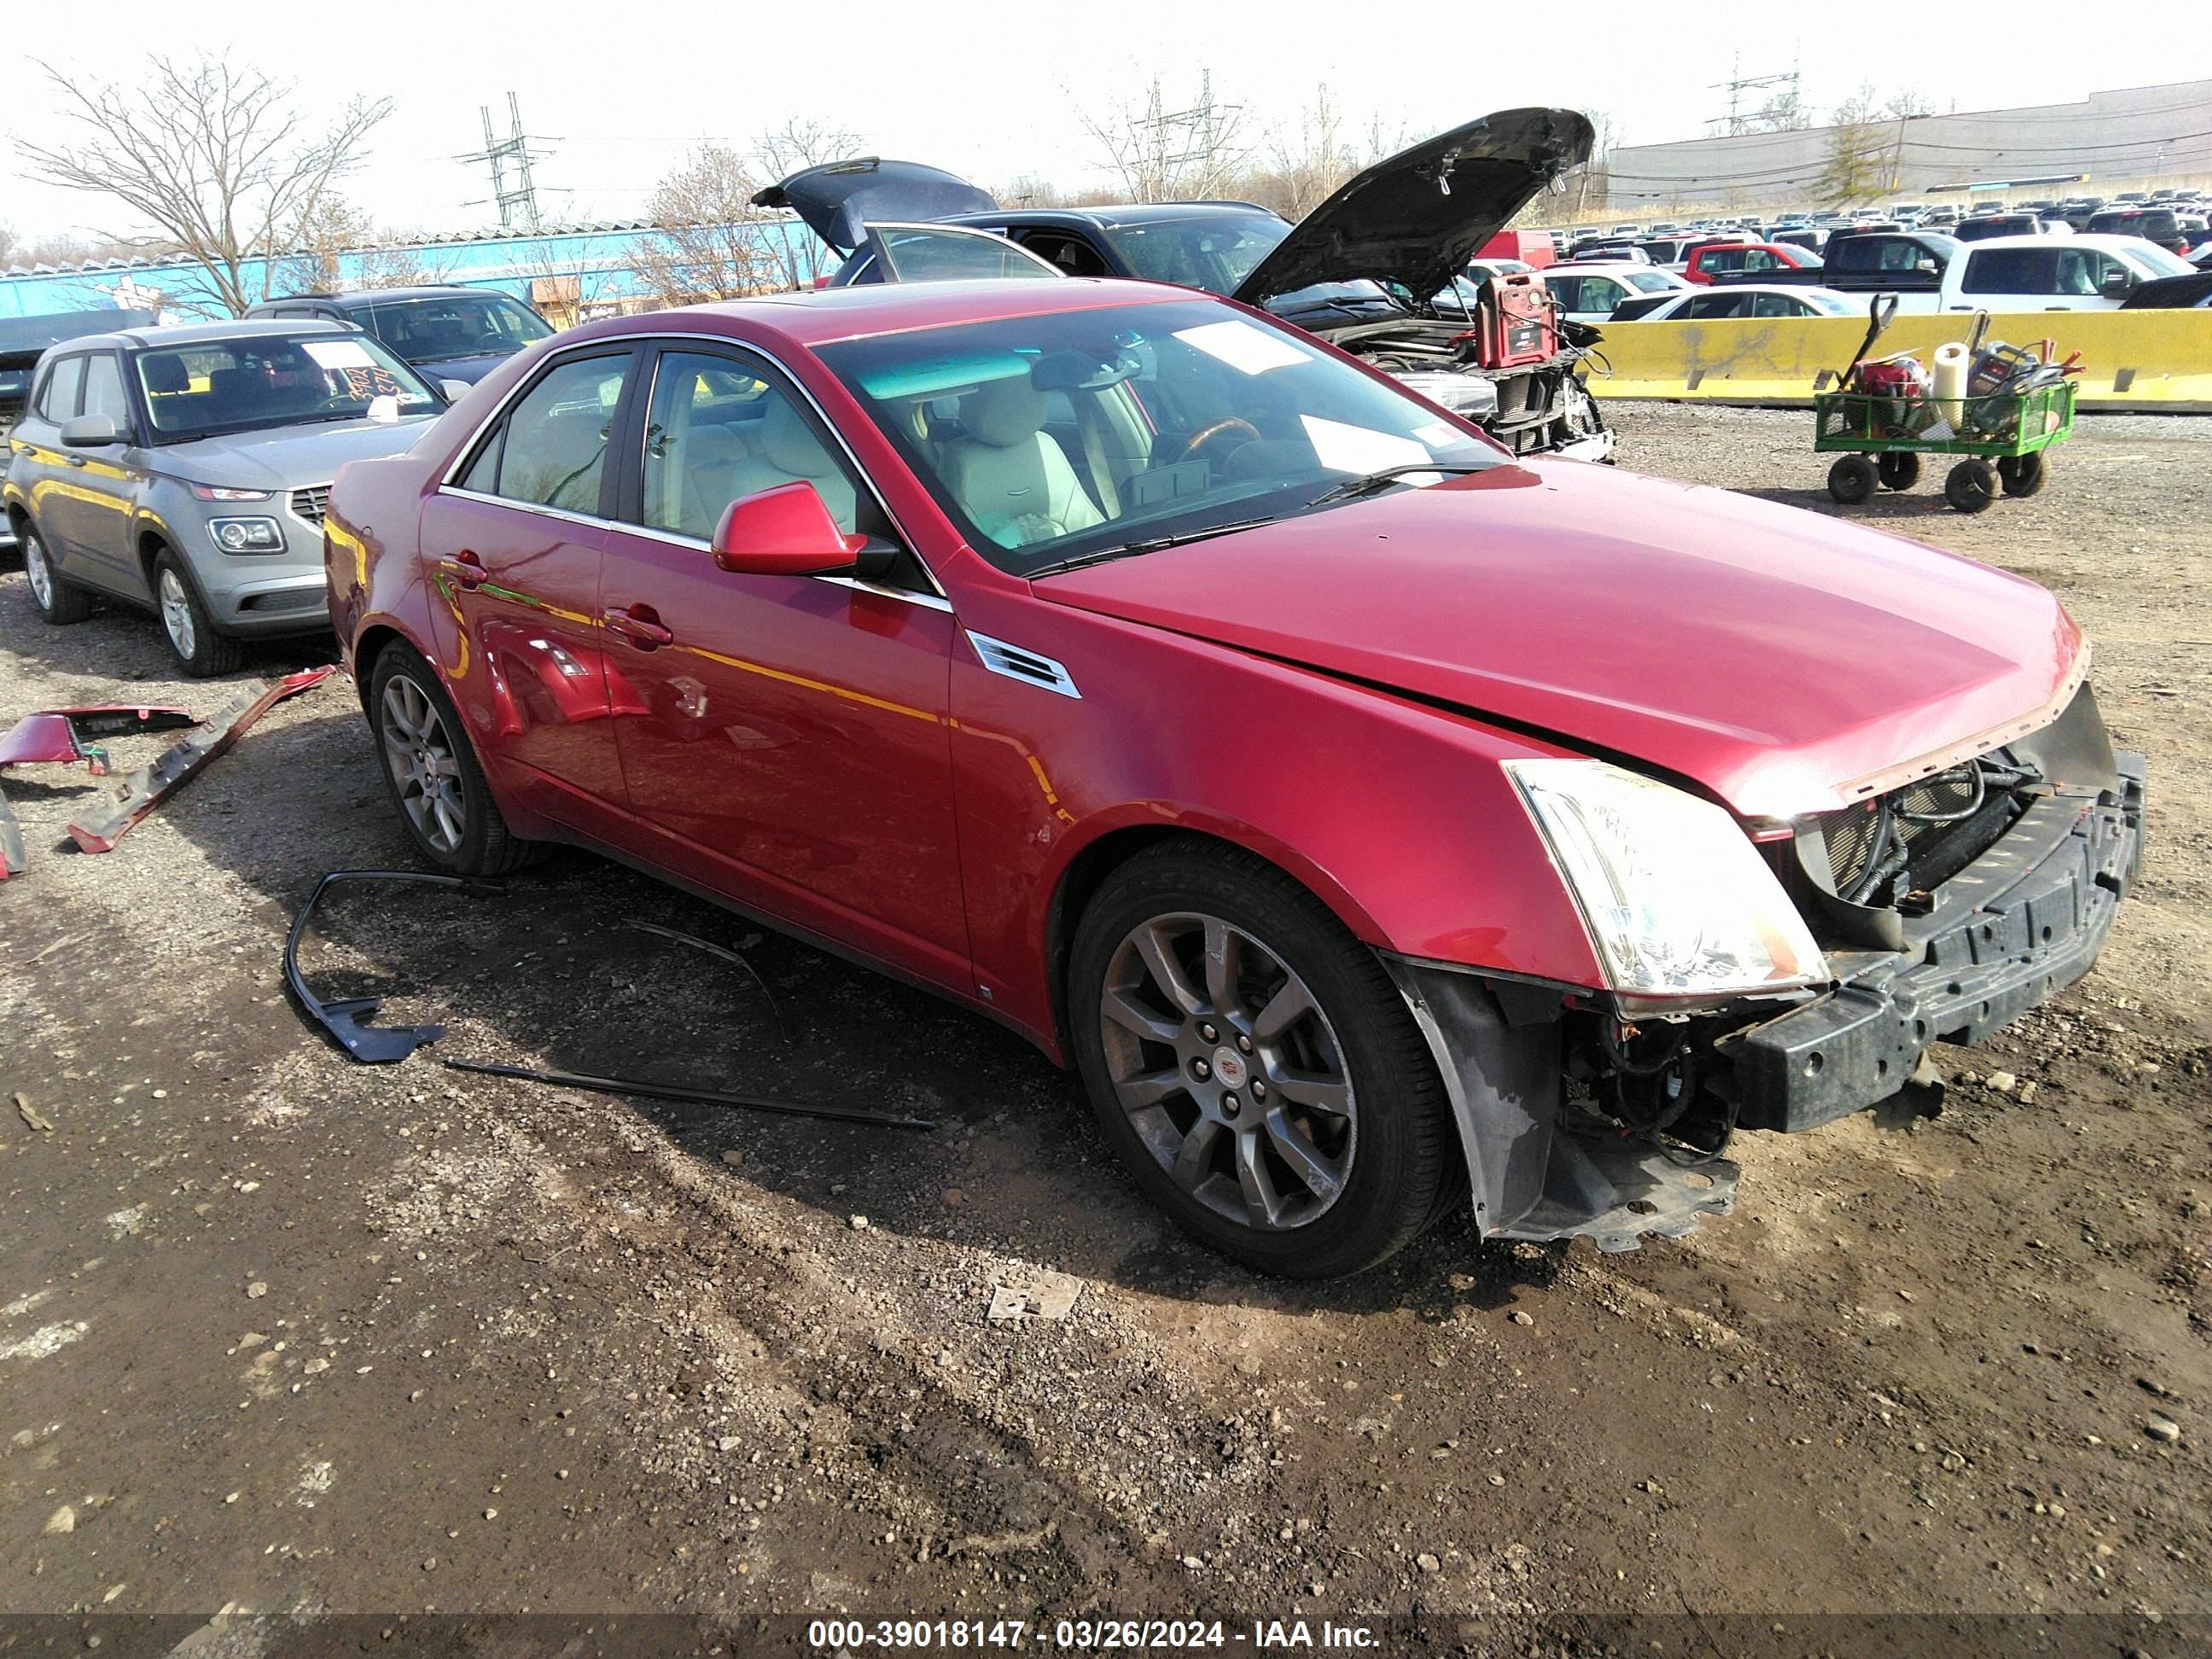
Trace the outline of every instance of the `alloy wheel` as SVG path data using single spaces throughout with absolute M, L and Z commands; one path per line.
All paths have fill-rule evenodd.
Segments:
M 1146 1149 L 1194 1200 L 1224 1218 L 1261 1231 L 1284 1231 L 1308 1224 L 1334 1206 L 1349 1182 L 1357 1142 L 1357 1103 L 1342 1045 L 1306 982 L 1263 940 L 1218 916 L 1180 912 L 1155 917 L 1132 929 L 1115 950 L 1106 974 L 1098 1012 L 1109 1077 L 1118 1101 Z
M 26 529 L 21 537 L 27 577 L 35 600 L 42 610 L 52 610 L 54 598 L 53 578 L 48 565 L 41 541 L 36 533 Z
M 456 853 L 461 847 L 466 829 L 465 805 L 455 745 L 436 705 L 413 680 L 400 673 L 387 681 L 381 700 L 380 733 L 387 763 L 403 810 L 426 842 L 441 853 Z
M 161 618 L 177 656 L 189 663 L 197 651 L 197 627 L 191 599 L 178 572 L 173 568 L 163 568 L 159 577 L 158 593 Z

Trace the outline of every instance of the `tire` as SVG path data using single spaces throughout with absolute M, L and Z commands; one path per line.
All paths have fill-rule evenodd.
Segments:
M 1429 1048 L 1383 968 L 1316 898 L 1280 870 L 1236 848 L 1180 836 L 1142 852 L 1109 876 L 1079 919 L 1070 957 L 1067 1006 L 1078 1067 L 1107 1139 L 1148 1197 L 1200 1241 L 1261 1272 L 1316 1279 L 1359 1272 L 1397 1252 L 1454 1205 L 1466 1186 L 1452 1116 Z M 1205 971 L 1206 946 L 1226 940 L 1221 957 L 1237 964 L 1233 981 Z
M 458 713 L 434 670 L 413 648 L 395 641 L 377 655 L 371 674 L 368 710 L 383 775 L 396 810 L 421 859 L 441 872 L 466 876 L 496 876 L 519 868 L 536 850 L 535 844 L 513 836 L 501 814 Z
M 1996 464 L 2004 495 L 2023 499 L 2039 494 L 2047 480 L 2049 471 L 2042 451 L 2033 451 L 2020 456 L 2002 458 Z
M 1997 473 L 1986 460 L 1977 458 L 1960 461 L 1948 475 L 1944 488 L 1945 496 L 1952 507 L 1962 514 L 1978 514 L 1986 509 L 1995 499 L 1998 489 Z
M 188 678 L 204 678 L 235 672 L 244 661 L 244 646 L 237 640 L 218 634 L 190 574 L 173 550 L 164 548 L 156 558 L 154 572 L 155 595 L 159 621 L 173 655 Z
M 35 526 L 26 520 L 18 536 L 33 600 L 45 623 L 57 626 L 72 625 L 88 618 L 97 607 L 93 595 L 54 571 Z
M 1923 469 L 1922 460 L 1918 453 L 1903 451 L 1883 453 L 1875 463 L 1880 481 L 1883 488 L 1894 491 L 1910 490 L 1920 481 Z
M 1863 503 L 1874 495 L 1879 484 L 1879 477 L 1875 463 L 1867 455 L 1854 453 L 1842 456 L 1832 465 L 1826 485 L 1832 499 L 1839 505 L 1852 506 Z

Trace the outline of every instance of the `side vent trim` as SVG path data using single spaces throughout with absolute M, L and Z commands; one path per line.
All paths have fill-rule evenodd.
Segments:
M 997 639 L 967 629 L 967 636 L 988 671 L 1035 687 L 1079 700 L 1081 696 L 1067 670 L 1058 661 Z

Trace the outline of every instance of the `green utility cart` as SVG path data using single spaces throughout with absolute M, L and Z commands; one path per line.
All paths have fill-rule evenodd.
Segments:
M 1846 506 L 1864 502 L 1880 488 L 1908 490 L 1920 479 L 1923 453 L 1963 456 L 1947 475 L 1943 492 L 1953 508 L 1977 514 L 1990 506 L 2000 490 L 2011 496 L 2029 497 L 2041 490 L 2048 474 L 2045 450 L 2072 434 L 2075 388 L 2070 380 L 2057 380 L 2020 393 L 1941 399 L 1907 390 L 1841 392 L 1815 394 L 1816 452 L 1846 451 L 1832 466 L 1826 484 L 1833 501 Z

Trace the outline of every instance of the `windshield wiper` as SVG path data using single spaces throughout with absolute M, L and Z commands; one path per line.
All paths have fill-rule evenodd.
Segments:
M 1272 515 L 1221 524 L 1174 534 L 1124 543 L 1079 555 L 1025 572 L 1027 579 L 1054 574 L 1131 556 L 1146 554 L 1278 522 L 1278 517 Z
M 1405 464 L 1377 471 L 1340 483 L 1306 503 L 1310 509 L 1371 494 L 1406 477 L 1427 473 L 1464 475 L 1488 470 L 1496 463 L 1458 464 L 1426 462 Z

